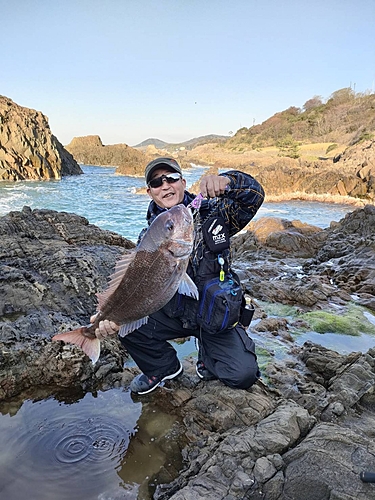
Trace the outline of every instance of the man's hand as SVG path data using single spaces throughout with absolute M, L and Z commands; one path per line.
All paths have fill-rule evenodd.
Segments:
M 228 188 L 230 181 L 228 177 L 216 175 L 209 175 L 203 177 L 200 183 L 200 191 L 203 196 L 211 198 L 222 195 Z
M 107 337 L 107 336 L 116 334 L 119 330 L 119 326 L 114 322 L 109 320 L 103 320 L 99 322 L 99 327 L 95 330 L 95 334 L 98 339 L 102 340 Z M 92 323 L 93 324 L 95 320 L 98 313 L 97 313 L 90 318 L 90 323 Z

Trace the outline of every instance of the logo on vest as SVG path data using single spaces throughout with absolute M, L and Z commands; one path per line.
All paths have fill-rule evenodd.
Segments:
M 224 233 L 213 235 L 213 237 L 212 237 L 215 244 L 216 245 L 227 242 L 226 241 L 226 234 L 224 231 Z
M 229 248 L 229 231 L 222 216 L 218 216 L 207 220 L 203 225 L 202 230 L 205 241 L 210 251 L 217 253 Z
M 222 230 L 223 226 L 219 224 L 217 227 L 212 230 L 212 234 L 215 235 L 217 235 L 219 232 L 220 231 Z

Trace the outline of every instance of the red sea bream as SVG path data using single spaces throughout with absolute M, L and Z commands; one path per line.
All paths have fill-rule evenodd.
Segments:
M 149 227 L 136 249 L 119 260 L 106 290 L 97 294 L 98 300 L 98 312 L 93 323 L 74 330 L 55 335 L 52 340 L 76 344 L 89 356 L 94 364 L 100 356 L 100 340 L 96 337 L 95 333 L 100 321 L 107 319 L 120 326 L 119 335 L 124 336 L 146 323 L 149 315 L 161 309 L 173 296 L 177 290 L 181 293 L 198 299 L 198 292 L 194 283 L 186 273 L 188 262 L 193 246 L 194 231 L 192 215 L 190 209 L 182 205 L 178 205 L 158 215 Z

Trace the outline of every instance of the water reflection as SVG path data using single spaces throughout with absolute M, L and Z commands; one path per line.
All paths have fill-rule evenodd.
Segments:
M 133 401 L 130 393 L 119 389 L 83 395 L 67 400 L 60 396 L 46 399 L 27 399 L 20 403 L 20 398 L 0 403 L 0 484 L 0 497 L 9 500 L 80 500 L 149 499 L 154 486 L 158 481 L 158 474 L 162 473 L 163 482 L 174 479 L 181 467 L 181 455 L 178 443 L 176 416 L 163 412 L 152 404 Z

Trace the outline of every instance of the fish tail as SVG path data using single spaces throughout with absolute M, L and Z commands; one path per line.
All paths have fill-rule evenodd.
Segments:
M 83 334 L 89 329 L 85 326 L 76 329 L 71 331 L 65 332 L 56 335 L 51 339 L 54 341 L 62 341 L 66 343 L 70 343 L 79 346 L 91 360 L 93 364 L 99 359 L 100 353 L 100 341 L 97 337 L 91 338 Z

